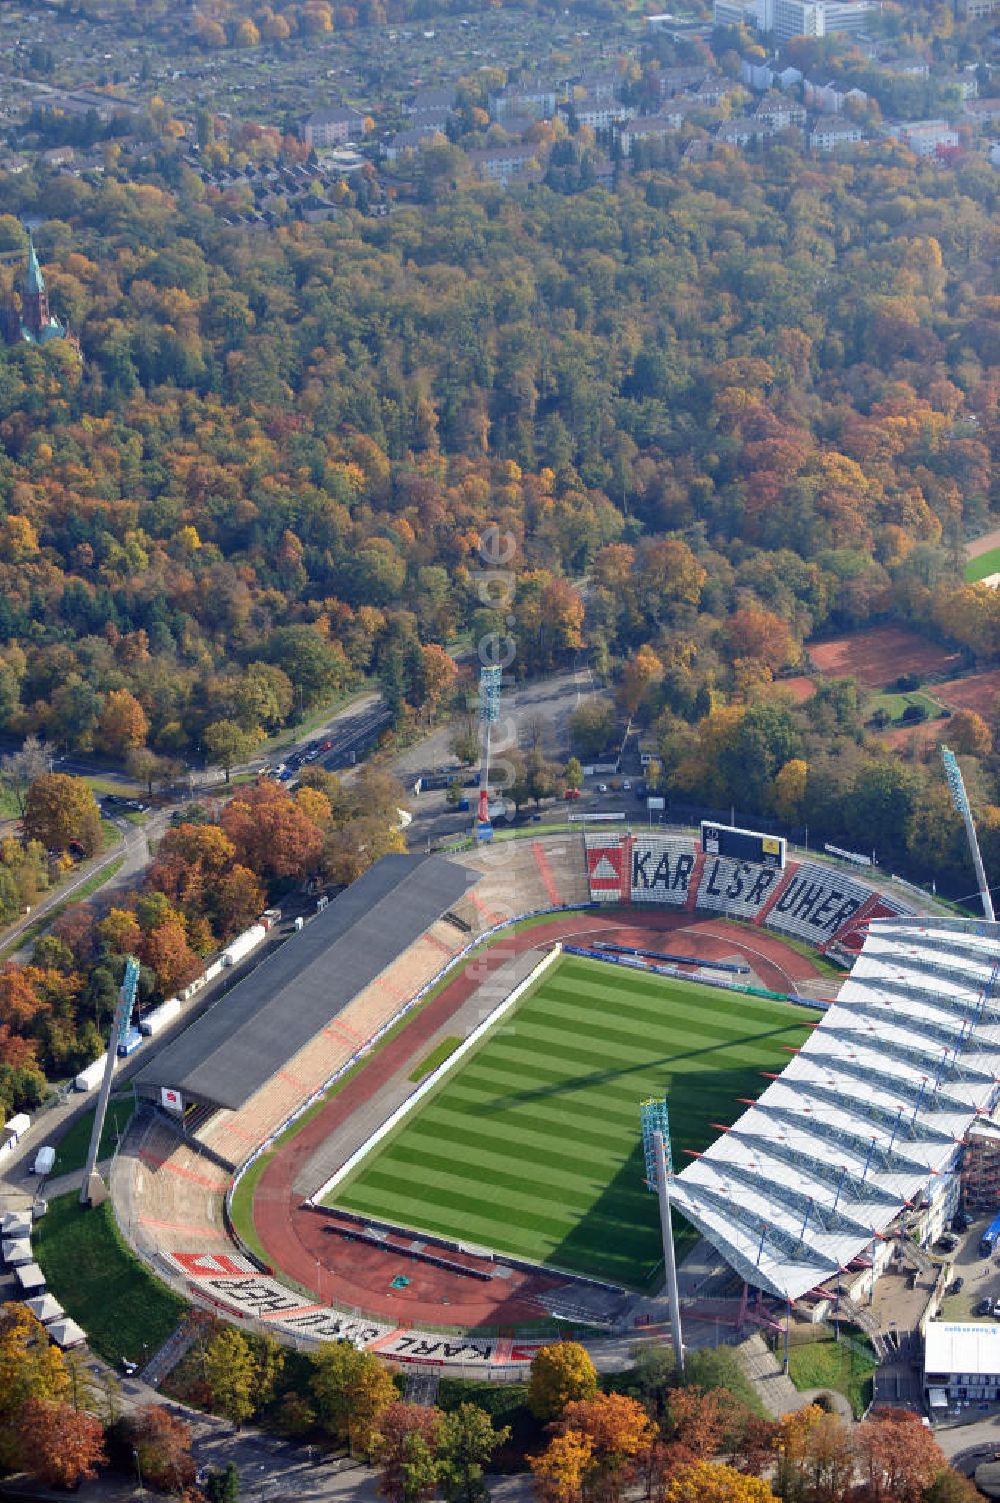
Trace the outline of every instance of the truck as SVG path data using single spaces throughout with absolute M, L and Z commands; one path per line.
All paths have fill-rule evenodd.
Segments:
M 100 1084 L 106 1065 L 106 1055 L 101 1055 L 77 1075 L 74 1080 L 74 1089 L 81 1092 L 88 1092 L 94 1089 Z
M 168 999 L 144 1016 L 139 1023 L 140 1032 L 147 1037 L 154 1036 L 181 1014 L 181 1004 L 179 998 L 173 997 Z
M 55 1148 L 50 1146 L 44 1146 L 38 1150 L 35 1158 L 33 1171 L 36 1175 L 45 1176 L 51 1172 L 55 1159 Z
M 979 1247 L 980 1256 L 987 1259 L 995 1252 L 1000 1236 L 1000 1213 L 991 1222 L 982 1235 Z
M 141 1047 L 145 1038 L 138 1028 L 131 1027 L 117 1045 L 116 1054 L 121 1058 L 128 1057 Z

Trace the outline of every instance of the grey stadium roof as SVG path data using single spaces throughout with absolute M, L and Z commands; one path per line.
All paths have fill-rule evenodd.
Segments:
M 380 860 L 306 925 L 303 931 L 287 940 L 140 1071 L 135 1082 L 141 1088 L 175 1087 L 187 1099 L 236 1110 L 464 894 L 480 875 L 442 857 L 423 855 L 389 855 Z

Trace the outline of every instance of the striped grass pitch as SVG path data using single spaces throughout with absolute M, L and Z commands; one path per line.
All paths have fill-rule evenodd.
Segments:
M 809 1033 L 800 1007 L 567 956 L 521 1002 L 356 1171 L 325 1203 L 418 1230 L 440 1234 L 544 1264 L 642 1289 L 656 1273 L 661 1257 L 656 1200 L 644 1187 L 638 1104 L 646 1097 L 667 1094 L 677 1170 L 689 1162 L 682 1149 L 703 1150 L 717 1135 L 711 1124 L 732 1122 L 742 1109 L 737 1097 L 758 1095 L 764 1086 L 760 1071 L 779 1070 Z M 691 1230 L 679 1226 L 681 1242 Z

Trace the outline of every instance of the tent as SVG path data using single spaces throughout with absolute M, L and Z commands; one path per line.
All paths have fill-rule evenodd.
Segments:
M 50 1339 L 63 1350 L 81 1345 L 86 1342 L 86 1332 L 71 1318 L 65 1317 L 54 1322 L 47 1328 Z
M 0 1234 L 4 1239 L 30 1236 L 32 1225 L 32 1214 L 28 1211 L 20 1211 L 18 1212 L 9 1212 L 0 1219 Z
M 3 1261 L 12 1269 L 33 1262 L 30 1240 L 26 1237 L 3 1239 L 2 1246 Z
M 42 1324 L 47 1324 L 64 1316 L 64 1311 L 62 1305 L 50 1294 L 46 1293 L 30 1298 L 25 1302 L 28 1308 Z
M 28 1295 L 44 1294 L 46 1287 L 45 1276 L 35 1261 L 17 1266 L 15 1270 L 15 1276 L 20 1287 L 22 1294 Z

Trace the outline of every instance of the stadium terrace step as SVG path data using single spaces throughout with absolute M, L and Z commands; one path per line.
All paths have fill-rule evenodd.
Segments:
M 436 1404 L 440 1383 L 440 1374 L 436 1372 L 427 1373 L 419 1370 L 409 1375 L 406 1382 L 405 1397 L 406 1402 L 429 1408 Z
M 701 890 L 702 879 L 706 860 L 704 853 L 698 852 L 695 858 L 695 864 L 690 879 L 687 899 L 684 906 L 686 912 L 694 912 L 698 904 Z
M 908 1238 L 900 1237 L 897 1244 L 905 1261 L 909 1263 L 911 1267 L 921 1273 L 929 1273 L 936 1272 L 936 1266 L 933 1261 L 920 1246 L 913 1242 Z
M 200 1158 L 206 1159 L 228 1174 L 232 1174 L 237 1165 L 200 1139 L 187 1129 L 187 1124 L 172 1114 L 164 1113 L 163 1118 L 169 1129 Z
M 885 1360 L 887 1353 L 886 1341 L 877 1319 L 872 1312 L 857 1304 L 848 1296 L 841 1294 L 839 1301 L 839 1316 L 862 1329 L 870 1338 L 879 1361 Z
M 155 1389 L 166 1379 L 194 1344 L 204 1327 L 204 1321 L 200 1313 L 193 1310 L 186 1314 L 169 1338 L 152 1356 L 138 1375 L 143 1382 Z
M 736 1348 L 738 1358 L 749 1380 L 753 1383 L 766 1410 L 776 1420 L 801 1406 L 801 1398 L 791 1381 L 785 1374 L 759 1334 L 754 1334 Z

